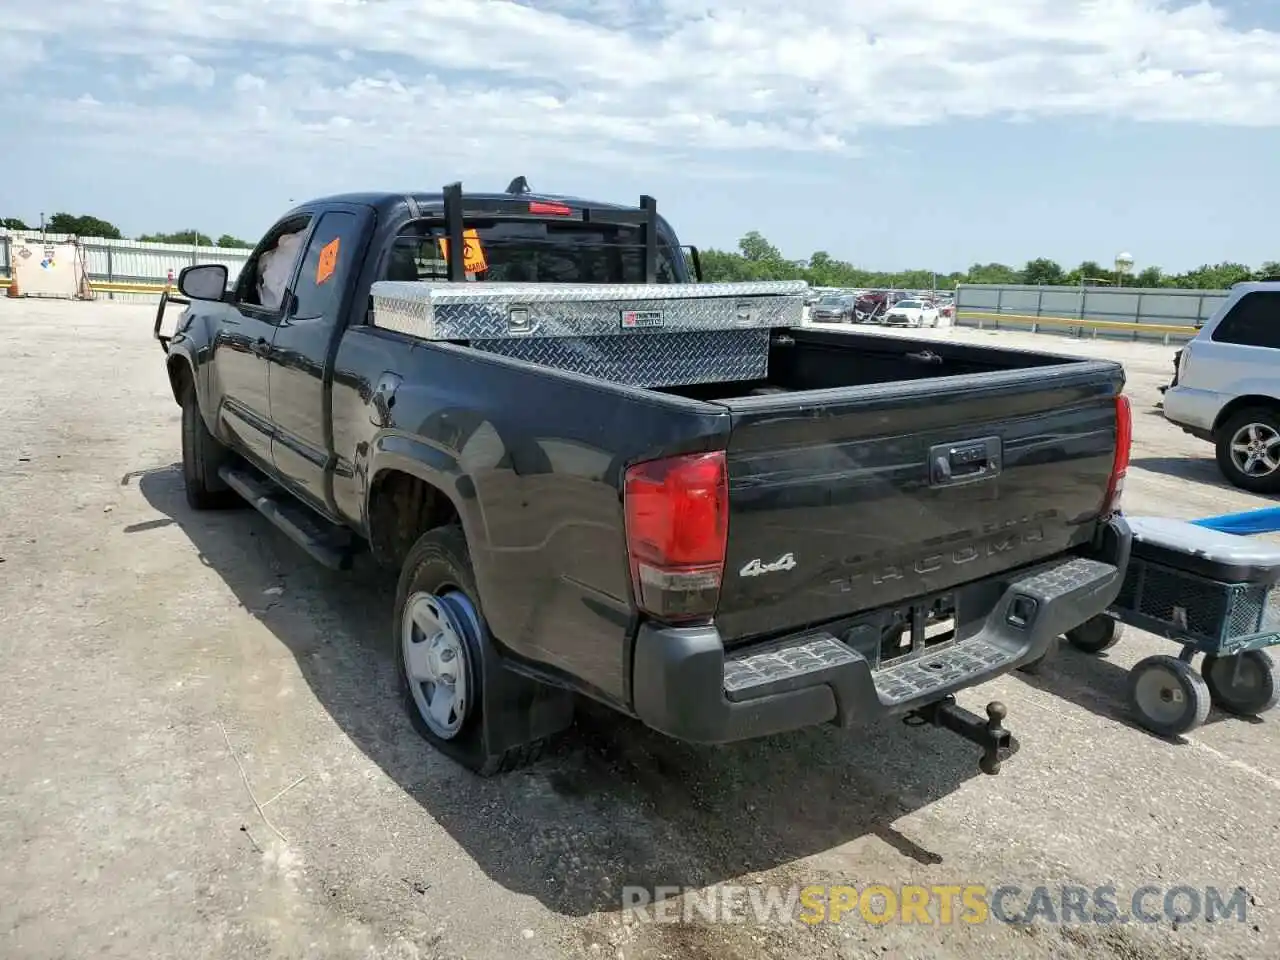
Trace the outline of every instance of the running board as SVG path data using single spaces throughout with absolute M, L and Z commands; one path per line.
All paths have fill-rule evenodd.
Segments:
M 358 541 L 351 533 L 321 517 L 274 482 L 247 466 L 227 464 L 219 470 L 220 476 L 231 488 L 316 561 L 333 570 L 349 570 L 359 549 Z

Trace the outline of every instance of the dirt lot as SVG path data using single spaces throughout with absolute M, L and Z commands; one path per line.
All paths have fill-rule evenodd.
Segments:
M 1167 646 L 1139 634 L 1098 660 L 1064 650 L 1043 677 L 1005 677 L 961 698 L 974 709 L 996 696 L 1006 702 L 1021 749 L 996 779 L 978 775 L 975 749 L 948 734 L 890 723 L 852 736 L 821 730 L 723 749 L 686 748 L 620 720 L 590 716 L 533 770 L 486 782 L 462 773 L 417 740 L 394 699 L 388 646 L 389 582 L 372 571 L 335 575 L 314 565 L 252 510 L 194 516 L 181 495 L 178 422 L 145 306 L 0 302 L 0 671 L 7 682 L 0 703 L 0 954 L 6 958 L 119 957 L 424 957 L 918 958 L 1113 957 L 1127 960 L 1279 956 L 1280 745 L 1274 719 L 1254 724 L 1215 717 L 1184 744 L 1161 743 L 1126 722 L 1124 667 Z M 1142 884 L 1250 889 L 1247 922 L 1098 925 L 870 925 L 852 915 L 836 925 L 623 924 L 618 909 L 623 885 L 799 884 L 1116 885 L 1121 905 Z M 1136 413 L 1134 464 L 1126 494 L 1128 511 L 1194 517 L 1260 503 L 1221 484 L 1208 449 L 1165 423 L 1153 406 L 1171 369 L 1172 348 L 1082 343 L 1023 335 L 941 331 L 928 335 L 1033 344 L 1124 359 Z

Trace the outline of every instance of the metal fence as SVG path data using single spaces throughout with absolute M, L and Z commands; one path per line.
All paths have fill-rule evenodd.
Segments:
M 961 284 L 956 291 L 956 324 L 961 326 L 1065 333 L 1070 336 L 1164 342 L 1193 338 L 1197 330 L 1229 295 L 1228 290 L 1189 290 L 1158 288 L 1090 287 Z
M 251 251 L 247 248 L 232 248 L 154 243 L 137 241 L 82 237 L 77 241 L 84 257 L 90 283 L 141 284 L 165 284 L 171 270 L 175 277 L 183 267 L 198 263 L 224 263 L 234 281 Z M 14 239 L 37 239 L 41 237 L 38 231 L 17 231 L 0 228 L 0 277 L 11 278 L 11 251 Z M 152 302 L 157 294 L 98 291 L 97 298 L 133 302 Z M 69 242 L 72 238 L 66 235 L 47 233 L 42 236 L 51 243 Z

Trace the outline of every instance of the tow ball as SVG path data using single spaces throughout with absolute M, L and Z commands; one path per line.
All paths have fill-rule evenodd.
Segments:
M 998 701 L 987 703 L 985 720 L 957 704 L 954 696 L 949 696 L 919 708 L 903 719 L 908 725 L 919 726 L 930 724 L 944 728 L 980 746 L 984 750 L 978 766 L 985 775 L 997 775 L 1000 771 L 1002 762 L 1011 755 L 1013 746 L 1012 735 L 1002 726 L 1008 709 Z

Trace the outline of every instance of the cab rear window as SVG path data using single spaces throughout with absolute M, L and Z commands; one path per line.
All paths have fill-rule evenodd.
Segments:
M 533 221 L 480 221 L 467 221 L 467 232 L 474 230 L 479 255 L 467 259 L 483 266 L 466 276 L 472 282 L 535 282 L 597 284 L 645 282 L 642 237 L 640 227 Z M 447 280 L 444 223 L 437 221 L 424 221 L 411 226 L 395 240 L 382 276 L 389 280 Z M 674 259 L 684 254 L 659 240 L 656 281 L 663 284 L 680 282 Z

